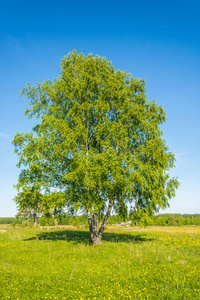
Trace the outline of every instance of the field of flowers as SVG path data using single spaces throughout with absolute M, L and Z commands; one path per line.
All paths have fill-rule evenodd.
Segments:
M 0 228 L 0 299 L 26 300 L 31 299 L 87 299 L 167 299 L 200 299 L 200 227 L 159 227 L 143 229 L 129 227 L 118 229 L 114 227 L 108 228 L 103 237 L 104 245 L 96 246 L 90 246 L 89 232 L 74 228 L 45 229 L 9 228 Z

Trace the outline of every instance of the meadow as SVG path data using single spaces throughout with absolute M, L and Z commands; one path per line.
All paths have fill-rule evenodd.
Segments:
M 53 229 L 55 228 L 17 228 L 9 227 L 0 229 L 0 299 L 4 300 L 9 299 L 22 300 L 35 299 L 92 299 L 200 299 L 200 227 L 191 226 L 189 227 L 151 227 L 144 229 L 129 227 L 124 228 L 108 227 L 103 236 L 104 245 L 90 246 L 89 231 L 74 227 Z

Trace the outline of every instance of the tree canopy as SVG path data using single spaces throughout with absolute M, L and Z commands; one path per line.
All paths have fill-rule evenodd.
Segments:
M 59 77 L 52 81 L 48 80 L 34 87 L 28 84 L 21 93 L 29 99 L 29 106 L 24 113 L 30 118 L 36 117 L 39 121 L 31 133 L 17 134 L 14 139 L 15 150 L 19 157 L 19 167 L 23 167 L 20 174 L 18 185 L 19 190 L 30 188 L 37 183 L 46 195 L 53 191 L 64 192 L 66 196 L 66 201 L 78 209 L 83 209 L 87 214 L 91 237 L 93 244 L 99 243 L 112 209 L 122 214 L 126 214 L 127 210 L 138 213 L 141 209 L 147 213 L 152 214 L 162 208 L 166 208 L 169 204 L 169 199 L 174 196 L 178 183 L 177 178 L 170 178 L 169 173 L 170 168 L 174 167 L 175 158 L 166 145 L 160 126 L 166 119 L 166 114 L 162 107 L 157 105 L 155 101 L 148 101 L 146 95 L 145 80 L 133 78 L 131 74 L 115 69 L 106 58 L 90 54 L 86 56 L 73 51 L 63 58 L 61 62 L 61 71 Z M 105 216 L 99 230 L 97 230 L 97 216 L 103 208 Z

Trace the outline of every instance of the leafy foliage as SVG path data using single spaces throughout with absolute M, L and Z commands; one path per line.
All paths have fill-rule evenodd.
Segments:
M 33 132 L 26 134 L 16 134 L 14 140 L 15 150 L 19 157 L 19 167 L 24 166 L 19 179 L 18 188 L 28 189 L 38 185 L 46 194 L 50 194 L 53 190 L 66 193 L 68 202 L 72 204 L 77 209 L 82 209 L 87 212 L 92 240 L 100 239 L 108 221 L 112 209 L 124 216 L 130 207 L 136 214 L 140 209 L 144 209 L 150 214 L 168 206 L 168 199 L 174 196 L 178 183 L 177 179 L 170 179 L 168 172 L 170 168 L 174 167 L 175 157 L 168 149 L 162 136 L 162 132 L 159 127 L 166 119 L 164 109 L 155 103 L 147 100 L 144 80 L 134 78 L 128 73 L 120 70 L 116 71 L 108 60 L 99 56 L 78 54 L 74 51 L 66 56 L 61 63 L 61 72 L 58 78 L 52 81 L 46 81 L 42 84 L 38 83 L 35 87 L 28 85 L 21 93 L 29 99 L 29 107 L 25 112 L 29 118 L 36 117 L 39 121 L 38 125 L 33 128 Z M 102 209 L 106 214 L 100 230 L 97 235 L 97 216 Z

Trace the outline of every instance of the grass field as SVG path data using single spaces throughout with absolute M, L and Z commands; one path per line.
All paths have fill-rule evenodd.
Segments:
M 0 228 L 0 299 L 76 299 L 155 299 L 200 299 L 200 227 L 163 227 L 143 229 L 127 228 L 118 229 L 109 227 L 103 237 L 104 245 L 96 246 L 90 246 L 89 232 L 75 228 L 67 229 L 52 229 Z

